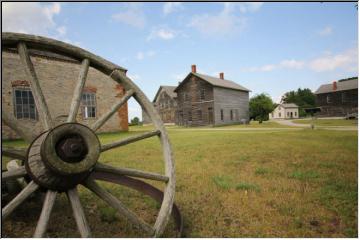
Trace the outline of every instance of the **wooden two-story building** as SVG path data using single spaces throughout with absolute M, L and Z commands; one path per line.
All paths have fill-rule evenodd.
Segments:
M 316 97 L 316 105 L 321 108 L 321 112 L 317 116 L 330 116 L 328 117 L 337 116 L 345 116 L 352 113 L 357 113 L 358 109 L 358 77 L 354 77 L 352 78 L 344 79 L 337 81 L 335 81 L 331 84 L 325 84 L 320 86 L 315 93 Z
M 232 81 L 226 80 L 224 78 L 224 73 L 220 73 L 218 78 L 202 74 L 196 73 L 196 65 L 192 65 L 192 70 L 178 86 L 174 90 L 177 94 L 177 103 L 176 124 L 186 126 L 219 125 L 241 123 L 249 122 L 249 92 L 250 90 Z
M 177 95 L 174 91 L 176 87 L 177 86 L 160 86 L 154 98 L 153 103 L 154 106 L 158 112 L 163 122 L 167 124 L 174 124 L 175 122 L 176 115 L 177 101 L 176 99 Z M 151 121 L 149 117 L 145 111 L 143 109 L 142 113 L 143 123 L 148 124 L 146 123 L 151 123 Z

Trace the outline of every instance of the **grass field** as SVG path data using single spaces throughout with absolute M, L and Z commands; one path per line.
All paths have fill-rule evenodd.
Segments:
M 337 131 L 300 129 L 296 128 L 287 130 L 234 131 L 235 127 L 228 126 L 214 129 L 223 129 L 218 131 L 172 127 L 168 128 L 176 162 L 177 181 L 176 186 L 176 202 L 180 208 L 185 221 L 185 233 L 187 237 L 357 237 L 357 172 L 358 166 L 357 131 Z M 128 167 L 161 173 L 163 168 L 159 141 L 155 137 L 110 151 L 101 156 L 100 162 L 124 167 Z M 81 199 L 85 207 L 86 214 L 95 237 L 111 237 L 138 236 L 135 229 L 123 218 L 87 190 L 81 188 Z M 3 236 L 15 237 L 20 236 L 30 237 L 40 213 L 41 207 L 34 200 L 22 205 L 11 218 L 3 223 Z M 154 223 L 159 205 L 150 199 L 134 191 L 121 187 L 108 184 L 102 184 L 117 196 L 131 209 L 149 223 Z M 49 230 L 49 237 L 78 237 L 76 226 L 66 199 L 63 193 L 55 205 Z M 101 142 L 105 143 L 150 129 L 150 127 L 133 127 L 129 133 L 104 134 L 100 136 Z M 173 236 L 171 223 L 165 234 L 166 238 Z M 23 145 L 20 141 L 4 142 L 5 145 Z M 160 183 L 153 182 L 157 187 L 161 187 Z M 278 128 L 271 122 L 271 128 Z
M 355 120 L 335 119 L 334 119 L 317 119 L 314 121 L 315 125 L 322 126 L 357 126 L 359 121 Z M 293 120 L 294 123 L 308 124 L 312 123 L 310 119 L 300 119 L 298 120 Z

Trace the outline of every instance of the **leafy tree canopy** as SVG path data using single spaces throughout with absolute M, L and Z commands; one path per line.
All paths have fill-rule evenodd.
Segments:
M 250 118 L 259 121 L 260 124 L 263 121 L 268 120 L 269 116 L 269 113 L 273 111 L 275 107 L 275 105 L 272 100 L 270 96 L 264 93 L 263 93 L 256 95 L 251 98 L 249 104 Z

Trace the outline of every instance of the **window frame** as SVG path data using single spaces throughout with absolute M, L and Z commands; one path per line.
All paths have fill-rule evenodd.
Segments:
M 38 120 L 38 113 L 35 101 L 30 87 L 24 86 L 15 86 L 17 87 L 13 87 L 12 92 L 13 90 L 13 112 L 16 119 L 29 120 L 39 121 Z M 28 117 L 24 117 L 24 105 L 26 104 L 28 108 Z M 20 91 L 20 95 L 21 103 L 17 103 L 17 100 L 16 91 Z M 23 92 L 27 92 L 27 103 L 24 103 L 24 101 Z M 20 117 L 17 110 L 17 106 L 21 105 L 21 114 L 22 116 Z M 30 93 L 33 101 L 33 103 L 30 103 Z M 32 113 L 32 108 L 34 112 L 34 118 L 31 117 Z
M 82 113 L 83 119 L 96 119 L 97 117 L 97 106 L 96 93 L 92 92 L 84 92 L 83 91 L 81 100 L 82 108 Z M 89 101 L 86 96 L 85 98 L 85 103 L 84 100 L 84 95 L 87 96 L 91 96 L 90 97 Z M 93 102 L 93 104 L 88 104 L 88 101 Z M 94 109 L 91 109 L 91 114 L 89 114 L 90 107 Z M 91 115 L 94 114 L 94 116 L 88 116 Z M 93 95 L 93 99 L 91 99 L 92 97 Z

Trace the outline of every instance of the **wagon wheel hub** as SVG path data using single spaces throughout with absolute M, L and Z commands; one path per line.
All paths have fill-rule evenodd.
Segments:
M 25 162 L 26 169 L 32 179 L 42 187 L 60 191 L 64 191 L 74 187 L 82 181 L 91 172 L 99 157 L 100 151 L 100 144 L 96 135 L 92 130 L 85 126 L 77 123 L 67 123 L 58 126 L 49 131 L 42 134 L 35 139 L 31 145 L 28 152 L 28 161 Z

